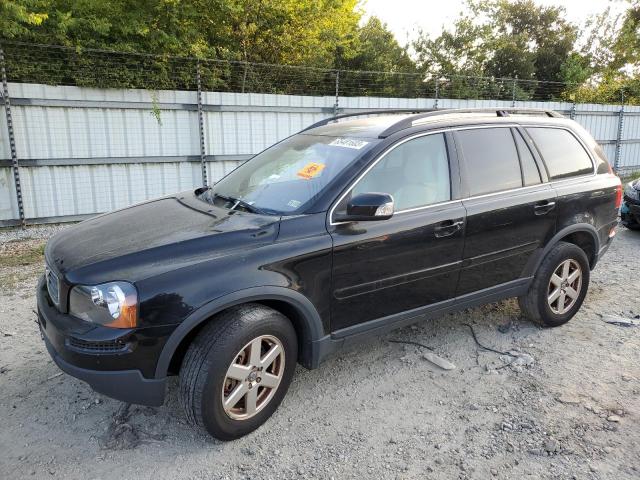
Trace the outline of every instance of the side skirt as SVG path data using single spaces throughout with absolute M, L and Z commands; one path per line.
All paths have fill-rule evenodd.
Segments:
M 528 277 L 509 282 L 434 304 L 380 318 L 338 330 L 324 337 L 316 342 L 313 349 L 315 354 L 312 360 L 312 368 L 316 367 L 326 358 L 344 346 L 359 342 L 372 336 L 377 336 L 402 327 L 421 321 L 441 316 L 453 312 L 525 294 L 534 277 Z

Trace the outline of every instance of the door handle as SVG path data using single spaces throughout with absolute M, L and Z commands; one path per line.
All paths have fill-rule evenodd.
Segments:
M 434 234 L 436 238 L 440 238 L 450 236 L 461 230 L 461 229 L 464 224 L 464 219 L 460 218 L 458 219 L 452 219 L 443 221 L 437 224 L 434 229 Z
M 534 207 L 534 211 L 536 215 L 544 215 L 548 213 L 554 209 L 556 205 L 556 201 L 552 201 L 544 200 L 546 201 L 538 202 Z

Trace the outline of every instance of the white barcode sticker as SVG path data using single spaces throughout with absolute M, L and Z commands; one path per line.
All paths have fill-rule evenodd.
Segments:
M 366 146 L 369 142 L 357 139 L 349 138 L 337 138 L 328 145 L 335 146 L 349 148 L 358 150 Z

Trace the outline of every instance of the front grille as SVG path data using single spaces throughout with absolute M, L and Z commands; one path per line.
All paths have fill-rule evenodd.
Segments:
M 56 274 L 47 267 L 45 272 L 46 278 L 47 289 L 50 297 L 53 302 L 57 305 L 59 305 L 59 280 Z
M 68 345 L 77 350 L 95 353 L 116 353 L 126 351 L 130 345 L 119 340 L 95 342 L 87 341 L 73 337 L 68 338 Z

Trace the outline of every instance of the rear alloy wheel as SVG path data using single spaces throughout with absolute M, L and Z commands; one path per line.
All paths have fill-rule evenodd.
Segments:
M 246 304 L 231 308 L 213 317 L 194 339 L 186 352 L 180 372 L 180 399 L 189 422 L 205 428 L 210 435 L 222 440 L 232 440 L 248 434 L 264 423 L 275 411 L 286 394 L 295 369 L 298 349 L 296 333 L 289 319 L 274 309 L 258 304 Z
M 547 254 L 538 269 L 526 295 L 521 296 L 518 299 L 521 310 L 526 317 L 546 327 L 552 327 L 559 326 L 569 321 L 580 308 L 588 290 L 590 271 L 588 259 L 584 251 L 575 244 L 564 242 L 558 242 Z
M 560 315 L 570 310 L 578 299 L 582 284 L 582 269 L 578 263 L 572 259 L 567 259 L 559 265 L 551 276 L 548 287 L 548 304 L 554 314 Z

